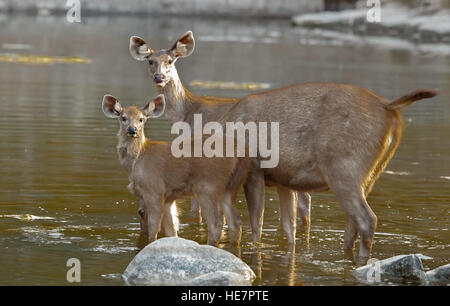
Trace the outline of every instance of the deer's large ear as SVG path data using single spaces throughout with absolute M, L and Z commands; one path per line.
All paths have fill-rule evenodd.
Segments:
M 142 110 L 144 114 L 147 118 L 157 118 L 161 116 L 164 112 L 166 103 L 165 102 L 165 98 L 163 94 L 157 96 L 154 100 L 148 102 L 142 109 Z
M 141 38 L 136 36 L 132 36 L 130 39 L 129 49 L 131 56 L 135 59 L 139 61 L 143 61 L 147 59 L 151 54 L 153 51 L 147 43 Z
M 122 110 L 122 107 L 119 102 L 114 96 L 110 95 L 105 95 L 103 98 L 102 105 L 102 109 L 106 117 L 111 118 L 118 118 Z
M 186 57 L 192 54 L 193 51 L 195 47 L 195 42 L 194 37 L 192 31 L 187 31 L 183 36 L 179 38 L 169 50 L 170 54 L 175 58 L 182 57 Z

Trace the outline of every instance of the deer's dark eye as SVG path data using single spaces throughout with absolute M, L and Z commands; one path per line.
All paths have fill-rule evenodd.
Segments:
M 154 61 L 152 60 L 150 60 L 148 61 L 149 65 L 153 65 L 154 63 Z
M 143 118 L 140 118 L 139 121 L 142 122 L 143 122 Z
M 124 117 L 122 117 L 122 121 L 125 122 L 127 119 Z
M 168 63 L 170 66 L 173 62 L 173 60 L 171 59 L 170 60 L 169 58 Z

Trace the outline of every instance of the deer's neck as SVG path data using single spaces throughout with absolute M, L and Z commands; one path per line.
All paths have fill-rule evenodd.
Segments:
M 133 167 L 134 161 L 142 154 L 144 146 L 147 140 L 143 132 L 143 131 L 136 137 L 128 137 L 124 131 L 120 130 L 118 134 L 118 140 L 117 150 L 120 164 L 124 167 L 126 171 L 130 174 Z
M 166 101 L 165 115 L 171 124 L 180 121 L 187 122 L 191 121 L 195 113 L 201 113 L 204 117 L 205 122 L 213 120 L 217 121 L 239 100 L 232 98 L 204 97 L 196 96 L 184 87 L 176 71 L 175 71 L 170 80 L 163 88 L 156 87 L 160 94 L 164 94 Z
M 183 85 L 177 73 L 175 72 L 170 81 L 162 88 L 157 87 L 157 89 L 160 94 L 164 94 L 166 102 L 165 115 L 168 120 L 172 124 L 179 121 L 185 121 L 185 117 L 192 107 L 192 103 L 190 98 L 191 94 Z

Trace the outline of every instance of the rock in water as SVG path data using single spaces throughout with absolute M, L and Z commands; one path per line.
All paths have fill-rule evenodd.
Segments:
M 122 276 L 127 284 L 132 285 L 224 285 L 228 283 L 231 285 L 239 284 L 250 285 L 255 277 L 254 273 L 245 262 L 227 251 L 208 245 L 200 245 L 196 242 L 176 237 L 169 237 L 167 238 L 162 238 L 148 245 L 135 256 L 126 269 Z
M 246 279 L 243 275 L 232 272 L 218 271 L 217 272 L 213 272 L 201 275 L 192 280 L 187 283 L 188 286 L 251 286 L 251 280 Z
M 426 273 L 429 283 L 429 284 L 434 285 L 450 285 L 450 264 L 448 264 L 439 267 Z
M 418 254 L 413 254 L 409 255 L 400 255 L 379 261 L 373 259 L 370 264 L 360 267 L 353 271 L 354 276 L 361 281 L 368 284 L 378 284 L 390 282 L 397 283 L 404 283 L 425 284 L 427 278 L 422 265 L 421 259 L 422 255 Z

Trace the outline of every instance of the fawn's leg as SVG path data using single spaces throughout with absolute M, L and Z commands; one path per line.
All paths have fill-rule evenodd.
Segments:
M 147 214 L 148 233 L 148 237 L 149 243 L 155 241 L 160 230 L 161 225 L 163 216 L 164 197 L 160 195 L 153 194 L 144 195 L 144 199 L 145 210 Z
M 176 202 L 175 201 L 171 203 L 169 202 L 164 204 L 163 219 L 162 218 L 161 228 L 161 232 L 164 236 L 169 237 L 176 237 L 177 235 L 178 228 L 179 222 L 177 214 Z

